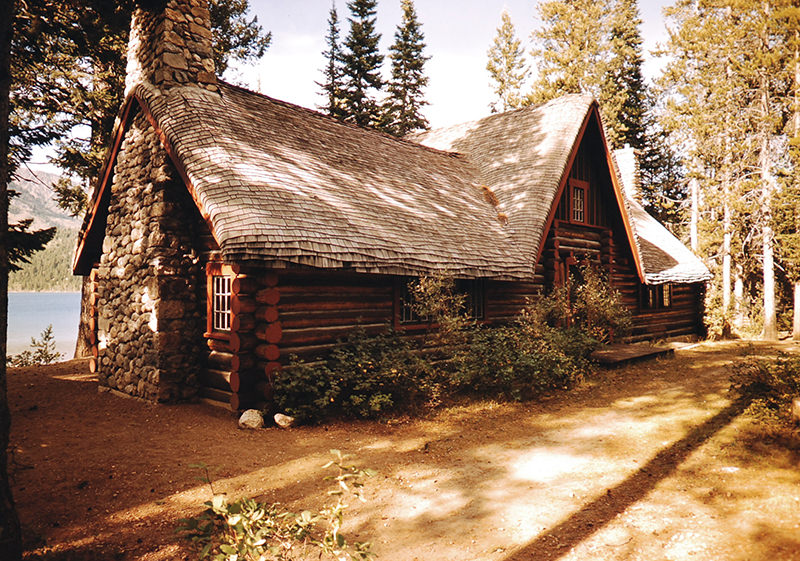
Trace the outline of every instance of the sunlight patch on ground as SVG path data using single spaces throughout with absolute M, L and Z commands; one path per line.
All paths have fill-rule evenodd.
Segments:
M 543 450 L 537 450 L 528 453 L 512 466 L 512 475 L 521 480 L 545 483 L 552 482 L 572 473 L 585 469 L 591 462 L 591 458 Z
M 57 375 L 51 376 L 54 379 L 64 381 L 87 382 L 97 382 L 97 375 L 88 373 L 86 374 Z

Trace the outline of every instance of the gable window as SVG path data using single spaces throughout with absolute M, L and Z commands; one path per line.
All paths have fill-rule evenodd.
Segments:
M 584 187 L 576 185 L 572 187 L 572 220 L 575 222 L 585 223 L 586 197 L 586 191 Z
M 463 308 L 468 317 L 480 320 L 485 318 L 485 281 L 481 279 L 456 279 L 455 288 L 456 293 L 464 296 Z M 407 277 L 401 283 L 398 305 L 399 309 L 398 318 L 400 323 L 406 325 L 420 324 L 429 322 L 430 318 L 421 316 L 415 311 L 413 294 L 409 287 L 409 283 L 415 280 Z
M 641 285 L 641 308 L 653 310 L 666 309 L 672 307 L 672 286 L 669 284 L 664 284 L 660 285 Z
M 212 277 L 212 330 L 225 332 L 230 331 L 231 325 L 231 276 L 216 275 Z

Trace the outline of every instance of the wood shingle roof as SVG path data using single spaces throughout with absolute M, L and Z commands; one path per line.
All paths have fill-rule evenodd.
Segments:
M 511 280 L 531 278 L 550 212 L 586 119 L 596 105 L 588 96 L 568 95 L 537 107 L 521 109 L 401 140 L 376 132 L 341 123 L 319 113 L 220 82 L 220 94 L 197 88 L 174 88 L 164 95 L 145 82 L 134 87 L 123 113 L 136 103 L 148 114 L 180 172 L 190 184 L 193 197 L 228 262 L 255 261 L 279 268 L 291 263 L 324 268 L 342 268 L 362 272 L 409 275 L 443 272 L 460 277 L 488 277 Z M 634 241 L 639 256 L 649 263 L 642 266 L 648 282 L 690 282 L 706 277 L 691 267 L 703 265 L 674 237 L 667 241 L 645 212 L 626 203 L 629 218 L 642 225 Z M 86 269 L 86 239 L 96 246 L 104 220 L 86 220 L 76 261 L 75 271 Z M 97 211 L 108 174 L 107 170 L 95 194 L 93 213 Z M 106 167 L 114 165 L 113 149 Z

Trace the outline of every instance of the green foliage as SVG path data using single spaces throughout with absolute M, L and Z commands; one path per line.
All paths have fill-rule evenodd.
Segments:
M 44 249 L 32 255 L 26 264 L 22 265 L 18 270 L 9 274 L 9 290 L 16 291 L 79 291 L 81 286 L 81 278 L 73 275 L 71 269 L 77 235 L 77 231 L 71 229 L 59 228 L 53 238 Z
M 515 29 L 508 12 L 504 10 L 501 17 L 501 26 L 497 28 L 497 33 L 490 48 L 487 53 L 488 59 L 486 68 L 489 73 L 493 83 L 493 88 L 497 99 L 490 104 L 492 112 L 501 112 L 522 106 L 523 100 L 521 92 L 523 83 L 529 73 L 520 40 L 516 36 Z
M 383 87 L 383 80 L 380 73 L 383 57 L 378 48 L 381 35 L 375 31 L 377 0 L 351 0 L 347 5 L 350 11 L 350 30 L 344 42 L 344 51 L 342 55 L 344 81 L 343 82 L 344 106 L 346 111 L 345 120 L 362 127 L 373 126 L 380 122 L 380 110 L 376 97 Z
M 424 64 L 430 57 L 424 55 L 424 36 L 412 0 L 401 0 L 402 20 L 395 33 L 395 41 L 390 48 L 391 78 L 387 87 L 388 96 L 384 102 L 380 128 L 390 134 L 401 137 L 415 130 L 426 130 L 430 127 L 427 120 L 420 111 L 426 104 L 423 91 L 429 80 L 424 73 Z
M 81 211 L 81 182 L 85 187 L 98 175 L 113 128 L 115 118 L 123 99 L 127 45 L 133 2 L 107 2 L 100 0 L 35 0 L 19 4 L 14 24 L 16 31 L 12 45 L 12 72 L 15 78 L 11 93 L 11 121 L 12 169 L 30 158 L 32 147 L 56 143 L 54 162 L 70 176 L 81 178 L 80 182 L 59 184 L 57 194 L 63 199 L 63 207 L 77 214 Z M 269 43 L 270 34 L 264 34 L 256 19 L 246 20 L 249 4 L 248 0 L 211 0 L 210 6 L 213 43 L 217 72 L 222 73 L 231 59 L 246 60 L 261 56 Z
M 338 16 L 334 1 L 332 2 L 328 22 L 328 32 L 325 38 L 327 50 L 322 53 L 326 60 L 326 65 L 323 71 L 324 79 L 322 83 L 317 83 L 322 89 L 322 94 L 325 98 L 325 104 L 319 108 L 327 114 L 338 119 L 343 119 L 345 115 L 343 84 L 342 52 L 339 42 L 339 33 Z
M 428 396 L 431 382 L 427 374 L 427 366 L 407 341 L 391 332 L 370 336 L 363 330 L 357 330 L 338 346 L 324 362 L 304 363 L 292 358 L 289 365 L 275 381 L 275 401 L 278 408 L 304 422 L 311 422 L 335 417 L 376 418 L 401 409 L 412 409 Z
M 607 343 L 623 338 L 629 333 L 632 323 L 631 312 L 622 304 L 619 292 L 612 289 L 603 273 L 590 266 L 582 266 L 575 275 L 571 275 L 568 283 L 563 286 L 554 288 L 548 296 L 528 306 L 523 312 L 522 317 L 532 329 L 537 323 L 553 327 L 573 327 L 581 331 L 587 336 L 601 343 Z
M 751 401 L 747 411 L 757 419 L 767 424 L 788 425 L 791 421 L 791 407 L 793 399 L 800 397 L 800 357 L 781 353 L 776 360 L 769 360 L 749 358 L 733 366 L 730 391 L 740 397 Z
M 492 328 L 478 328 L 472 334 L 469 346 L 456 357 L 457 368 L 454 374 L 454 385 L 458 390 L 472 395 L 491 396 L 519 401 L 526 400 L 556 389 L 569 389 L 582 380 L 589 369 L 588 356 L 598 343 L 576 329 L 565 330 L 536 326 L 539 337 L 529 337 L 530 325 L 516 325 Z
M 62 359 L 62 354 L 56 351 L 56 345 L 54 336 L 52 332 L 52 324 L 45 328 L 42 332 L 39 339 L 31 338 L 31 350 L 26 350 L 19 354 L 7 357 L 6 361 L 9 366 L 16 367 L 40 365 L 47 365 Z
M 583 271 L 583 284 L 574 283 L 571 296 L 568 289 L 554 291 L 524 309 L 518 321 L 511 325 L 493 327 L 479 326 L 465 316 L 463 295 L 456 293 L 454 279 L 443 276 L 424 277 L 409 285 L 417 314 L 430 320 L 428 337 L 408 338 L 389 332 L 371 336 L 362 330 L 354 333 L 324 360 L 312 363 L 302 363 L 294 357 L 275 382 L 275 401 L 278 408 L 304 422 L 314 422 L 337 417 L 373 418 L 440 404 L 444 400 L 460 394 L 488 398 L 526 400 L 550 391 L 570 388 L 581 381 L 591 369 L 590 354 L 603 341 L 623 336 L 630 325 L 630 315 L 599 273 L 588 268 Z
M 216 561 L 289 561 L 313 558 L 341 561 L 373 558 L 369 543 L 355 542 L 350 546 L 341 531 L 344 521 L 344 514 L 348 506 L 345 501 L 349 497 L 364 501 L 361 491 L 364 478 L 374 475 L 373 470 L 363 470 L 348 462 L 350 457 L 337 450 L 330 450 L 335 457 L 322 468 L 336 468 L 337 474 L 324 479 L 335 482 L 335 488 L 327 494 L 336 501 L 317 512 L 305 511 L 297 514 L 287 511 L 277 504 L 262 503 L 251 498 L 242 498 L 230 503 L 222 494 L 214 494 L 212 500 L 205 503 L 207 509 L 199 516 L 181 520 L 177 531 L 197 546 L 200 559 L 212 558 Z M 207 466 L 200 464 L 200 468 L 204 469 L 207 477 Z

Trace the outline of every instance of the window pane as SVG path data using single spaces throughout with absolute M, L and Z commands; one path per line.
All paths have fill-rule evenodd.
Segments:
M 577 187 L 573 187 L 573 213 L 572 217 L 574 221 L 581 222 L 585 222 L 585 192 L 583 188 Z
M 223 276 L 214 276 L 212 282 L 212 328 L 217 331 L 229 331 L 231 323 L 230 294 L 231 286 L 231 278 Z

